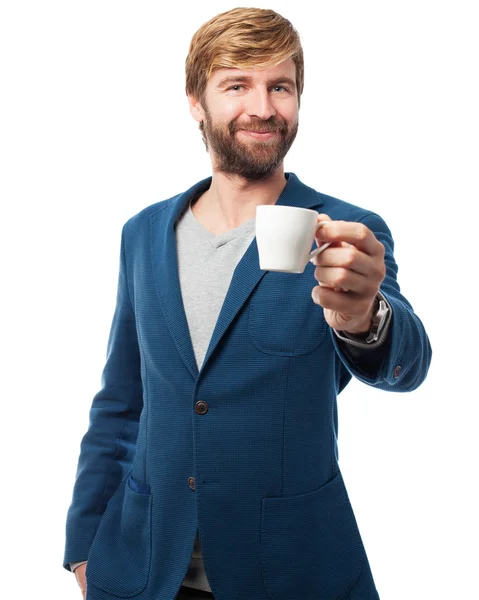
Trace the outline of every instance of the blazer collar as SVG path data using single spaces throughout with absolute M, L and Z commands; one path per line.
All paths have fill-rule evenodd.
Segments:
M 199 193 L 205 191 L 210 187 L 212 180 L 211 176 L 202 180 L 171 200 L 165 202 L 161 208 L 150 215 L 150 237 L 151 256 L 157 293 L 174 342 L 181 357 L 195 381 L 199 375 L 182 298 L 178 270 L 175 224 L 190 200 Z M 208 347 L 201 369 L 203 370 L 225 332 L 257 284 L 267 271 L 261 271 L 255 237 L 236 267 Z M 288 171 L 285 175 L 287 183 L 275 204 L 305 208 L 318 209 L 323 203 L 321 196 L 318 192 L 302 183 L 294 173 Z

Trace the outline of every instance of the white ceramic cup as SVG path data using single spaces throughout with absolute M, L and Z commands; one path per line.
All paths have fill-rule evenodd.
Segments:
M 328 247 L 331 243 L 326 243 L 310 252 L 317 230 L 328 221 L 317 222 L 318 212 L 314 210 L 289 206 L 277 205 L 259 205 L 256 209 L 256 240 L 259 257 L 260 269 L 288 273 L 303 273 L 308 261 Z

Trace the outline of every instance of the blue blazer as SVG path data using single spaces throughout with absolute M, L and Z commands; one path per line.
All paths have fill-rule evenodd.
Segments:
M 411 392 L 425 380 L 431 358 L 431 347 L 423 325 L 398 287 L 391 232 L 379 215 L 318 192 L 302 183 L 294 173 L 286 173 L 287 183 L 276 204 L 310 208 L 336 219 L 365 223 L 385 246 L 387 274 L 380 288 L 393 309 L 390 331 L 374 373 L 344 354 L 341 343 L 325 321 L 322 308 L 311 300 L 315 267 L 308 263 L 303 274 L 287 274 L 260 270 L 256 240 L 251 243 L 234 272 L 203 363 L 198 373 L 180 290 L 174 224 L 193 195 L 211 185 L 212 177 L 204 179 L 183 193 L 149 206 L 128 220 L 122 228 L 118 292 L 100 390 L 92 401 L 89 427 L 82 440 L 72 500 L 67 516 L 64 567 L 69 570 L 69 563 L 87 559 L 88 600 L 131 598 L 138 600 L 174 600 L 188 568 L 198 527 L 205 567 L 216 600 L 375 600 L 379 598 L 338 462 L 337 439 L 337 396 L 353 377 L 373 387 L 391 392 Z

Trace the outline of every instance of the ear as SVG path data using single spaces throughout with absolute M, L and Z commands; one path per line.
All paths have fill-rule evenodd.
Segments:
M 188 95 L 189 110 L 194 119 L 199 123 L 204 120 L 205 116 L 204 110 L 200 103 L 194 96 Z

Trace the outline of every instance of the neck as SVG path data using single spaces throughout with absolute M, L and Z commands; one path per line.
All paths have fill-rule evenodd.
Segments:
M 275 204 L 277 200 L 287 183 L 284 173 L 283 166 L 269 178 L 261 181 L 249 181 L 236 176 L 231 177 L 221 173 L 214 173 L 211 184 L 209 189 L 201 195 L 192 207 L 195 216 L 201 220 L 200 217 L 209 222 L 210 226 L 216 229 L 232 229 L 247 221 L 256 218 L 256 206 L 264 204 Z

